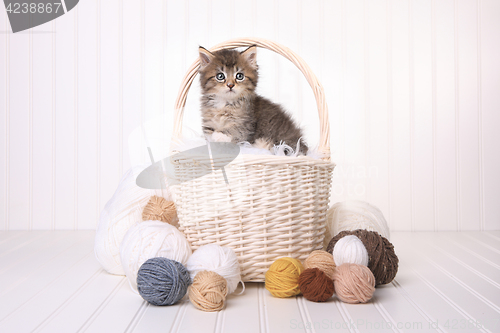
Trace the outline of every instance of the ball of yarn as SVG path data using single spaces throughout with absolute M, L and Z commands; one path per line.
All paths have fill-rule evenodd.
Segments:
M 142 210 L 152 195 L 161 196 L 167 200 L 171 200 L 171 195 L 169 189 L 161 189 L 155 190 L 142 188 L 136 185 L 136 177 L 144 170 L 146 166 L 137 166 L 128 170 L 123 176 L 112 198 L 107 202 L 104 208 L 101 212 L 95 237 L 94 250 L 96 258 L 104 269 L 111 274 L 125 275 L 120 258 L 120 246 L 124 236 L 130 227 L 141 220 Z
M 228 294 L 228 285 L 226 279 L 217 273 L 209 271 L 201 271 L 196 274 L 189 292 L 189 299 L 195 307 L 204 311 L 220 311 L 224 306 L 227 294 Z
M 151 220 L 156 220 L 168 223 L 173 223 L 176 217 L 177 217 L 177 213 L 175 205 L 173 201 L 169 201 L 162 197 L 152 196 L 149 201 L 143 209 L 142 218 L 144 221 Z
M 208 244 L 198 248 L 188 260 L 186 266 L 193 280 L 199 271 L 209 271 L 217 273 L 227 280 L 228 289 L 229 293 L 233 293 L 241 279 L 241 273 L 238 259 L 233 249 L 215 244 Z
M 333 275 L 335 270 L 335 263 L 332 254 L 322 250 L 316 250 L 312 252 L 304 262 L 304 269 L 313 268 L 317 268 L 323 272 L 331 279 L 333 279 Z
M 327 212 L 327 221 L 324 242 L 325 249 L 330 239 L 341 231 L 361 229 L 372 231 L 376 231 L 384 237 L 390 240 L 390 234 L 388 225 L 380 209 L 364 201 L 354 200 L 348 200 L 350 201 L 339 202 L 330 207 Z
M 366 303 L 371 299 L 375 290 L 375 277 L 368 267 L 361 265 L 347 263 L 337 267 L 334 277 L 334 285 L 337 296 L 341 301 L 348 303 Z
M 369 261 L 368 253 L 363 243 L 357 236 L 353 235 L 347 235 L 338 240 L 335 245 L 333 251 L 333 257 L 336 265 L 339 266 L 345 263 L 352 263 L 367 266 Z
M 300 274 L 299 279 L 299 284 L 300 290 L 303 296 L 307 299 L 311 301 L 318 302 L 324 302 L 332 296 L 334 292 L 334 283 L 332 279 L 327 276 L 324 272 L 317 268 L 307 268 Z
M 137 275 L 137 288 L 140 295 L 148 302 L 154 305 L 173 305 L 183 298 L 186 293 L 191 281 L 188 270 L 182 264 L 176 261 L 161 257 L 149 259 L 141 265 Z
M 344 237 L 348 235 L 355 235 L 362 241 L 368 253 L 369 260 L 368 263 L 368 268 L 371 270 L 375 277 L 377 285 L 390 283 L 396 275 L 399 261 L 394 250 L 394 246 L 384 237 L 383 237 L 377 232 L 359 229 L 352 231 L 343 231 L 331 239 L 327 248 L 328 252 L 332 253 L 337 242 Z
M 178 229 L 171 225 L 160 221 L 145 221 L 136 224 L 129 229 L 122 242 L 120 249 L 120 254 L 123 268 L 133 290 L 137 289 L 137 273 L 140 267 L 146 260 L 156 257 L 163 257 L 186 264 L 188 259 L 192 252 L 189 244 L 184 235 Z
M 296 259 L 288 257 L 284 257 L 276 260 L 269 268 L 265 275 L 265 287 L 273 296 L 283 298 L 295 296 L 300 294 L 299 279 L 300 274 L 302 273 L 304 269 L 302 263 Z

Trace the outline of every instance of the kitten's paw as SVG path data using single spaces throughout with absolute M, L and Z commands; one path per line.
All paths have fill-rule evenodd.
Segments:
M 269 150 L 273 147 L 272 143 L 264 139 L 260 138 L 258 139 L 256 139 L 254 144 L 252 145 L 256 148 L 264 149 Z
M 211 137 L 211 141 L 214 142 L 231 142 L 232 140 L 233 139 L 229 136 L 221 132 L 216 131 L 212 133 Z

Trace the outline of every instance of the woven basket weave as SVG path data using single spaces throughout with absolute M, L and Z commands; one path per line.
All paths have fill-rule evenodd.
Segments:
M 330 162 L 328 112 L 322 87 L 306 63 L 289 49 L 276 43 L 261 39 L 245 38 L 225 42 L 212 48 L 211 52 L 226 48 L 234 48 L 254 45 L 271 50 L 287 58 L 301 70 L 313 90 L 317 104 L 320 122 L 320 135 L 319 152 L 329 157 L 322 160 L 305 157 L 283 157 L 272 155 L 241 155 L 224 167 L 225 176 L 221 170 L 216 170 L 194 180 L 190 175 L 196 174 L 205 165 L 210 165 L 210 161 L 201 161 L 204 157 L 174 161 L 176 176 L 181 182 L 172 187 L 179 219 L 180 230 L 184 232 L 194 250 L 203 245 L 213 243 L 233 248 L 239 258 L 243 281 L 264 281 L 264 276 L 269 267 L 277 258 L 287 256 L 303 260 L 314 250 L 321 249 L 322 245 L 331 184 L 331 174 L 335 165 Z M 198 72 L 199 64 L 198 59 L 190 68 L 183 81 L 176 101 L 173 140 L 181 139 L 183 113 L 189 88 Z M 217 161 L 223 165 L 226 161 Z

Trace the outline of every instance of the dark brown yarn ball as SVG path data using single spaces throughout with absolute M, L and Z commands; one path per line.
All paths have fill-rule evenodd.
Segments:
M 386 238 L 374 231 L 369 231 L 361 229 L 359 229 L 352 231 L 342 231 L 331 239 L 327 247 L 327 252 L 332 253 L 335 245 L 342 237 L 349 235 L 355 235 L 362 241 L 367 250 L 369 257 L 368 267 L 374 275 L 376 280 L 376 285 L 380 285 L 390 283 L 394 278 L 398 270 L 398 264 L 399 260 L 395 253 L 393 244 L 389 242 Z
M 325 302 L 333 295 L 334 291 L 334 285 L 333 280 L 329 278 L 326 274 L 317 268 L 308 268 L 301 273 L 299 277 L 299 287 L 302 294 L 305 298 L 311 301 L 316 302 Z

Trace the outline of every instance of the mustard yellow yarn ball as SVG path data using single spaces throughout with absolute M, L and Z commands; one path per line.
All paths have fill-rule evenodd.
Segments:
M 296 296 L 296 295 L 300 294 L 299 281 L 299 275 L 303 272 L 304 268 L 301 262 L 295 258 L 285 257 L 276 260 L 265 274 L 265 287 L 273 296 L 283 298 Z

